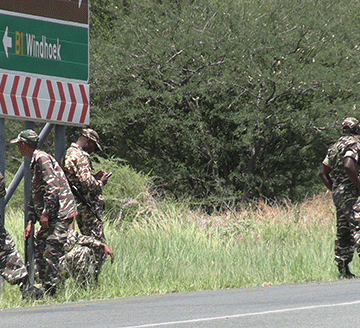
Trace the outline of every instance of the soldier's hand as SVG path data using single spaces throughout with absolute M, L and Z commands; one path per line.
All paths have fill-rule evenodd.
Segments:
M 100 180 L 102 181 L 103 185 L 104 186 L 105 186 L 108 180 L 108 179 L 106 174 L 104 174 Z
M 104 243 L 100 243 L 100 247 L 103 247 L 104 249 L 105 254 L 106 258 L 106 261 L 110 255 L 111 258 L 111 264 L 113 264 L 114 260 L 114 255 L 111 249 L 108 245 Z
M 105 171 L 102 170 L 100 171 L 94 175 L 95 179 L 97 180 L 101 180 L 101 178 L 105 175 Z
M 29 221 L 27 226 L 24 231 L 23 235 L 24 237 L 24 239 L 26 242 L 29 237 L 30 237 L 32 229 L 32 221 Z
M 102 182 L 104 187 L 105 184 L 106 186 L 107 180 L 107 173 L 104 171 L 102 170 L 100 171 L 95 175 L 94 176 L 96 179 L 97 180 Z

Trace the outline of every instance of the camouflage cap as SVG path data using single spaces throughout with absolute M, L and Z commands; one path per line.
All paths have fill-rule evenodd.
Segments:
M 96 143 L 97 148 L 101 151 L 102 151 L 102 149 L 99 143 L 99 137 L 97 133 L 97 132 L 92 129 L 83 129 L 82 132 L 82 136 L 83 136 L 92 140 Z
M 351 130 L 355 128 L 355 127 L 359 125 L 359 121 L 356 118 L 352 117 L 348 117 L 342 122 L 342 126 L 343 128 L 347 127 L 351 129 Z
M 30 129 L 28 129 L 20 132 L 18 136 L 14 139 L 10 141 L 13 145 L 14 144 L 21 142 L 24 142 L 34 144 L 36 145 L 37 144 L 39 139 L 38 134 L 34 131 Z

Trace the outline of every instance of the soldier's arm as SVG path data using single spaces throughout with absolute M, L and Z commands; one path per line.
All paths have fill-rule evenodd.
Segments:
M 50 213 L 52 209 L 56 208 L 58 204 L 58 184 L 56 178 L 54 174 L 54 165 L 51 158 L 47 153 L 42 156 L 38 157 L 37 162 L 41 171 L 42 179 L 44 180 L 45 184 L 43 200 L 44 204 L 43 212 L 40 219 L 40 222 L 43 228 L 46 229 L 48 228 L 49 213 Z
M 92 172 L 92 166 L 88 156 L 84 156 L 80 158 L 73 159 L 73 161 L 70 165 L 74 174 L 76 176 L 79 183 L 82 191 L 93 192 L 100 191 L 104 183 L 101 181 L 96 179 Z
M 34 207 L 32 199 L 31 198 L 27 206 L 28 212 L 28 220 L 29 220 L 23 234 L 25 242 L 31 235 L 32 230 L 38 219 L 34 209 Z
M 90 236 L 83 235 L 77 232 L 76 233 L 76 238 L 77 236 L 76 242 L 78 245 L 91 247 L 95 248 L 100 247 L 101 242 L 95 239 L 94 237 Z
M 357 189 L 359 194 L 360 194 L 360 180 L 356 169 L 355 160 L 351 157 L 345 157 L 344 162 L 344 167 L 351 181 Z
M 33 201 L 31 197 L 27 205 L 28 215 L 28 219 L 33 222 L 34 225 L 38 220 L 34 207 Z
M 72 229 L 68 231 L 68 237 L 67 244 L 72 245 L 71 249 L 76 244 L 83 246 L 86 246 L 94 248 L 103 248 L 107 260 L 110 255 L 111 261 L 112 264 L 114 261 L 114 256 L 113 252 L 109 246 L 108 245 L 97 240 L 94 237 L 90 236 L 83 235 Z
M 330 167 L 324 164 L 323 164 L 320 170 L 319 175 L 326 187 L 330 190 L 332 190 L 332 184 L 333 184 L 332 180 L 330 176 L 330 172 L 333 170 Z

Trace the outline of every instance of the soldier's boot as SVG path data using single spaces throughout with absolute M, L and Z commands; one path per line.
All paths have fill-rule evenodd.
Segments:
M 353 279 L 357 278 L 350 270 L 348 264 L 344 262 L 339 262 L 338 265 L 339 275 L 339 279 Z
M 351 272 L 348 265 L 346 265 L 345 268 L 346 275 L 347 279 L 354 279 L 358 278 L 356 275 Z
M 22 298 L 28 300 L 37 300 L 43 298 L 44 294 L 42 290 L 30 284 L 29 278 L 28 275 L 27 276 L 23 278 L 21 282 L 19 283 L 19 287 L 22 294 Z
M 45 285 L 44 289 L 45 291 L 45 295 L 47 295 L 51 297 L 56 297 L 57 287 L 54 285 Z

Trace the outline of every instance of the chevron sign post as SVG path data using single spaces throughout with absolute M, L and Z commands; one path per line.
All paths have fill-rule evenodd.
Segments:
M 88 15 L 89 0 L 1 0 L 0 5 L 0 117 L 7 117 L 24 119 L 28 121 L 44 121 L 56 124 L 75 125 L 89 125 L 90 119 L 89 96 L 89 19 Z

